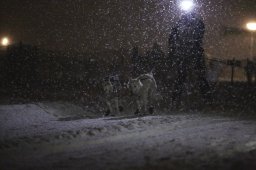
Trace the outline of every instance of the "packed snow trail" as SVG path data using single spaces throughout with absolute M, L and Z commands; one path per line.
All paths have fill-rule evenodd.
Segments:
M 170 112 L 165 114 L 140 117 L 135 117 L 131 115 L 124 115 L 116 117 L 107 117 L 88 119 L 80 112 L 78 117 L 79 110 L 77 106 L 66 104 L 53 104 L 39 104 L 4 106 L 0 106 L 0 117 L 1 125 L 0 142 L 1 169 L 91 169 L 95 170 L 102 169 L 200 169 L 256 169 L 256 126 L 255 121 L 239 120 L 214 116 L 205 115 L 200 113 L 175 114 Z M 67 110 L 72 108 L 77 111 L 76 116 Z M 84 114 L 90 114 L 84 109 Z M 52 106 L 56 109 L 54 112 Z

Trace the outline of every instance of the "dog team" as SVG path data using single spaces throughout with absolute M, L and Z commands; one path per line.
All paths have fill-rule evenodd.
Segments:
M 126 87 L 122 87 L 120 82 L 118 78 L 113 77 L 109 77 L 105 79 L 103 83 L 104 97 L 107 108 L 106 115 L 113 115 L 120 114 L 120 112 L 123 108 L 120 104 L 120 99 L 121 89 L 125 88 L 129 91 L 128 95 L 129 95 L 136 107 L 134 114 L 141 115 L 139 114 L 144 114 L 148 113 L 153 114 L 154 110 L 154 101 L 156 100 L 157 92 L 157 85 L 154 77 L 152 71 L 151 72 L 146 74 L 142 74 L 136 78 L 130 78 L 128 82 Z

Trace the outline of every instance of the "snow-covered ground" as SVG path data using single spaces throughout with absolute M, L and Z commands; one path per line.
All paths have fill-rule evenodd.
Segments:
M 166 111 L 155 115 L 136 117 L 128 113 L 113 117 L 103 117 L 101 113 L 91 107 L 74 105 L 75 104 L 60 102 L 46 102 L 44 103 L 35 103 L 19 105 L 4 105 L 0 106 L 0 165 L 1 169 L 62 169 L 141 169 L 252 169 L 256 169 L 256 126 L 255 121 L 239 120 L 232 118 L 227 118 L 201 113 L 175 113 Z

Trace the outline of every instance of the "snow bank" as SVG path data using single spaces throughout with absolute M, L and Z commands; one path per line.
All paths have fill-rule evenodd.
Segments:
M 38 103 L 22 105 L 10 105 L 0 106 L 0 156 L 5 156 L 0 161 L 1 168 L 6 169 L 107 169 L 182 169 L 183 165 L 189 170 L 191 166 L 195 169 L 205 169 L 204 164 L 215 166 L 219 160 L 219 166 L 225 168 L 227 164 L 223 160 L 231 159 L 227 166 L 233 166 L 233 157 L 237 157 L 237 153 L 248 154 L 254 153 L 256 146 L 256 126 L 254 121 L 238 120 L 192 113 L 188 114 L 156 115 L 140 117 L 136 117 L 131 114 L 112 117 L 102 117 L 95 109 L 84 106 L 79 106 L 67 103 L 56 102 L 54 103 Z M 88 119 L 87 115 L 98 116 L 98 118 Z M 252 154 L 248 159 L 255 158 Z M 178 168 L 171 168 L 175 165 Z
M 84 126 L 83 121 L 77 121 L 76 124 L 70 123 L 65 123 L 63 120 L 81 119 L 86 117 L 96 115 L 89 110 L 88 106 L 86 111 L 86 109 L 76 105 L 68 103 L 54 102 L 56 103 L 38 103 L 34 104 L 12 105 L 4 105 L 0 106 L 0 140 L 8 140 L 8 139 L 33 136 L 37 136 L 47 134 L 51 134 L 75 128 Z
M 80 136 L 87 136 L 88 138 L 104 136 L 116 134 L 117 132 L 136 129 L 145 127 L 143 125 L 152 126 L 155 124 L 161 123 L 157 117 L 152 117 L 138 118 L 132 114 L 131 115 L 123 114 L 118 117 L 104 117 L 102 113 L 98 112 L 97 109 L 86 106 L 79 106 L 74 104 L 62 102 L 47 102 L 43 103 L 38 103 L 18 105 L 4 105 L 0 106 L 0 148 L 9 148 L 17 145 L 23 142 L 28 143 L 53 142 L 57 140 L 70 139 Z M 87 119 L 89 118 L 95 118 L 93 119 Z

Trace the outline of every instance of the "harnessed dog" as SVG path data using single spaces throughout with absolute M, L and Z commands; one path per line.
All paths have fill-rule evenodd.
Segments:
M 132 95 L 136 101 L 137 106 L 135 114 L 139 114 L 141 112 L 145 112 L 143 113 L 149 112 L 151 115 L 154 111 L 153 102 L 152 102 L 156 95 L 156 91 L 157 87 L 156 83 L 151 70 L 151 72 L 147 74 L 143 74 L 138 77 L 134 79 L 130 79 L 128 84 L 131 91 Z
M 119 98 L 119 94 L 121 86 L 119 79 L 115 79 L 115 77 L 108 77 L 107 79 L 106 77 L 103 83 L 103 87 L 105 98 L 105 102 L 108 108 L 108 110 L 106 112 L 106 116 L 110 115 L 110 114 L 114 115 L 115 114 L 120 114 Z

